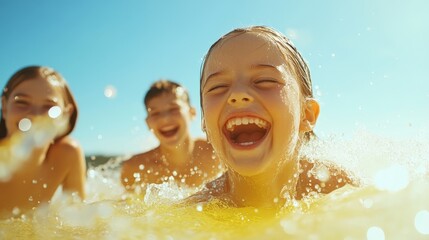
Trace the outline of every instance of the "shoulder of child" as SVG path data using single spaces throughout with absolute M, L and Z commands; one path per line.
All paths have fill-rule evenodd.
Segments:
M 57 156 L 61 156 L 61 159 L 67 159 L 73 161 L 80 161 L 85 158 L 83 158 L 83 151 L 81 147 L 77 141 L 72 138 L 67 136 L 63 138 L 52 144 L 49 150 L 49 154 L 52 155 Z
M 212 154 L 213 152 L 213 148 L 212 146 L 207 140 L 203 139 L 199 138 L 201 139 L 196 139 L 194 142 L 195 146 L 194 147 L 197 153 L 208 153 Z
M 64 178 L 62 182 L 63 187 L 63 191 L 73 192 L 77 192 L 83 200 L 85 196 L 84 183 L 85 182 L 86 166 L 84 154 L 82 149 L 77 141 L 68 136 L 67 136 L 52 144 L 48 152 L 47 160 L 50 162 L 51 166 L 55 168 L 57 174 L 64 174 Z
M 359 184 L 358 180 L 351 175 L 347 170 L 340 166 L 332 162 L 326 161 L 310 161 L 306 159 L 302 159 L 300 162 L 300 167 L 301 173 L 299 177 L 299 181 L 297 187 L 298 196 L 300 197 L 309 193 L 309 190 L 316 192 L 323 193 L 329 193 L 348 184 L 355 186 L 358 186 Z
M 134 166 L 138 166 L 142 164 L 145 165 L 157 165 L 157 161 L 159 153 L 158 152 L 158 148 L 157 148 L 141 153 L 131 156 L 128 160 L 124 161 L 123 166 L 133 167 Z
M 217 158 L 213 148 L 211 144 L 209 143 L 204 139 L 196 139 L 195 142 L 194 158 L 201 162 L 205 164 L 210 163 L 218 163 L 219 159 Z

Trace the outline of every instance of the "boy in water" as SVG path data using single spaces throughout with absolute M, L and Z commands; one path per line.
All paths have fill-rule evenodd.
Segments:
M 158 184 L 168 180 L 172 176 L 177 183 L 192 187 L 198 187 L 207 181 L 213 179 L 218 176 L 222 169 L 217 157 L 215 155 L 212 147 L 206 140 L 200 139 L 192 139 L 189 130 L 190 123 L 196 115 L 195 108 L 191 107 L 189 96 L 187 92 L 183 87 L 176 83 L 168 80 L 160 80 L 152 84 L 144 98 L 144 102 L 147 112 L 147 116 L 146 121 L 147 125 L 155 135 L 159 141 L 159 146 L 149 151 L 135 155 L 123 163 L 121 175 L 121 181 L 127 190 L 134 191 L 137 186 L 142 187 L 148 183 L 154 183 Z

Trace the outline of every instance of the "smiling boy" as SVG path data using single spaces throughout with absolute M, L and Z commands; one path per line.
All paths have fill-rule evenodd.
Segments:
M 194 139 L 190 136 L 189 127 L 196 114 L 195 108 L 191 107 L 189 96 L 187 92 L 183 87 L 176 83 L 168 80 L 160 80 L 152 84 L 145 96 L 144 102 L 147 112 L 147 116 L 146 121 L 147 125 L 159 141 L 159 146 L 149 151 L 135 155 L 123 163 L 121 175 L 121 180 L 126 189 L 132 191 L 138 186 L 143 187 L 148 183 L 154 183 L 158 184 L 168 180 L 172 176 L 178 184 L 184 184 L 189 187 L 198 187 L 207 181 L 215 178 L 221 172 L 222 168 L 214 152 L 212 147 L 206 140 L 200 139 Z

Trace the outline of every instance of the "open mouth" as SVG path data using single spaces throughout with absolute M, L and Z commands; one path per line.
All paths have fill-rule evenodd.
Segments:
M 175 135 L 178 131 L 179 130 L 179 126 L 175 125 L 171 125 L 169 126 L 163 127 L 159 129 L 159 133 L 163 136 L 169 138 L 167 137 L 171 137 Z
M 270 127 L 270 123 L 260 118 L 254 117 L 240 117 L 238 118 L 232 118 L 227 121 L 224 127 L 224 135 L 228 138 L 229 142 L 236 146 L 245 147 L 250 147 L 255 146 L 263 140 L 269 131 Z

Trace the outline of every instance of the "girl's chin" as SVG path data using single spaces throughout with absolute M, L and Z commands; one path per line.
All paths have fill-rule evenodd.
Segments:
M 264 158 L 244 158 L 246 159 L 240 158 L 230 158 L 231 160 L 227 162 L 231 169 L 243 176 L 253 176 L 264 173 L 268 168 L 269 170 L 269 160 Z

